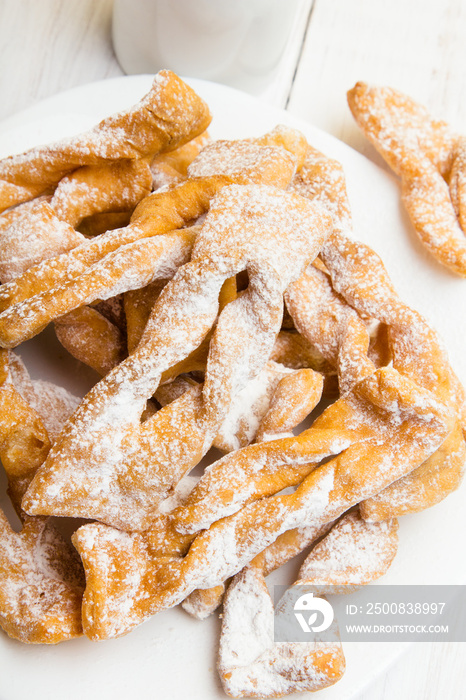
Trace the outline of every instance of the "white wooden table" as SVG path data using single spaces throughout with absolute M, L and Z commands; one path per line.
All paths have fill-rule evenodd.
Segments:
M 262 97 L 332 134 L 380 164 L 380 160 L 358 131 L 346 105 L 345 91 L 358 80 L 395 86 L 422 102 L 439 117 L 447 120 L 459 131 L 466 131 L 466 2 L 462 0 L 316 0 L 310 1 L 295 28 L 293 39 L 274 82 Z M 82 84 L 123 74 L 111 47 L 111 0 L 0 0 L 0 121 L 46 97 Z M 362 694 L 358 700 L 459 700 L 466 697 L 466 644 L 424 643 L 414 645 L 389 671 Z

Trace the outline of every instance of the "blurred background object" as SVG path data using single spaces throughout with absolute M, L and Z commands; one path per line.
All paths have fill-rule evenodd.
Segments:
M 129 74 L 151 73 L 163 68 L 169 68 L 180 75 L 205 79 L 223 83 L 257 94 L 272 80 L 287 46 L 299 46 L 306 23 L 302 19 L 309 14 L 310 0 L 215 0 L 114 0 L 112 33 L 115 52 L 122 69 Z

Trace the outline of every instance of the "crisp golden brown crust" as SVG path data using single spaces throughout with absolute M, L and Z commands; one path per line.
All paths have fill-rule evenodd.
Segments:
M 59 480 L 63 479 L 64 490 L 60 495 L 62 514 L 94 518 L 128 529 L 144 529 L 149 526 L 153 509 L 185 472 L 193 468 L 211 444 L 228 411 L 232 399 L 266 362 L 281 322 L 284 289 L 315 256 L 329 230 L 330 219 L 314 210 L 313 206 L 298 195 L 265 186 L 236 186 L 223 188 L 212 203 L 207 218 L 195 242 L 190 262 L 181 267 L 158 297 L 139 344 L 127 359 L 105 377 L 86 397 L 28 492 L 25 502 L 27 511 L 44 513 L 49 507 L 47 491 L 53 480 L 55 490 Z M 215 322 L 216 326 L 210 342 L 206 376 L 202 391 L 188 392 L 147 421 L 140 423 L 141 408 L 158 386 L 162 372 L 183 359 L 203 341 Z M 217 319 L 219 293 L 225 281 L 246 267 L 250 273 L 250 284 L 246 293 L 227 304 Z M 103 503 L 95 488 L 99 472 L 111 487 Z M 59 495 L 55 493 L 52 505 L 56 513 Z M 76 460 L 82 460 L 83 470 L 76 471 Z M 197 304 L 204 313 L 194 315 Z M 80 474 L 79 485 L 71 474 Z M 108 448 L 102 451 L 104 435 Z M 225 227 L 229 228 L 229 238 L 225 239 Z M 121 452 L 115 452 L 115 445 L 119 442 Z M 250 345 L 245 355 L 244 340 Z M 86 472 L 91 480 L 85 486 Z
M 27 395 L 35 399 L 38 410 L 57 410 L 58 420 L 62 422 L 68 415 L 61 415 L 64 405 L 61 388 L 31 381 L 17 357 L 2 350 L 3 382 L 0 387 L 0 457 L 8 478 L 10 499 L 22 522 L 21 532 L 14 532 L 4 513 L 0 510 L 0 625 L 9 636 L 22 642 L 53 644 L 82 635 L 81 606 L 84 583 L 82 566 L 72 547 L 64 541 L 52 522 L 45 518 L 30 518 L 21 508 L 21 499 L 36 470 L 45 459 L 51 444 L 44 422 L 50 423 L 50 415 L 43 418 L 26 400 Z
M 18 156 L 11 156 L 0 162 L 0 210 L 35 197 L 53 187 L 65 176 L 78 167 L 99 165 L 123 159 L 137 159 L 154 156 L 158 153 L 175 149 L 206 130 L 211 118 L 207 105 L 181 79 L 169 71 L 160 71 L 156 76 L 150 92 L 133 108 L 107 118 L 91 130 L 79 136 L 49 146 L 39 147 Z
M 283 126 L 252 140 L 211 142 L 203 132 L 210 116 L 203 102 L 172 73 L 160 73 L 150 94 L 134 109 L 106 120 L 85 136 L 0 162 L 0 203 L 45 194 L 0 215 L 1 276 L 8 282 L 0 288 L 0 343 L 8 348 L 35 334 L 51 321 L 68 351 L 104 376 L 81 402 L 49 383 L 31 380 L 18 357 L 0 350 L 0 454 L 9 478 L 9 494 L 24 526 L 17 534 L 0 513 L 0 625 L 14 638 L 31 643 L 55 643 L 84 633 L 95 641 L 124 635 L 153 614 L 179 604 L 200 620 L 224 603 L 217 670 L 227 695 L 269 698 L 298 691 L 314 691 L 336 683 L 345 671 L 345 659 L 335 623 L 335 641 L 299 644 L 272 640 L 274 609 L 264 577 L 309 548 L 294 585 L 312 585 L 318 594 L 351 591 L 384 575 L 395 556 L 398 540 L 396 516 L 426 508 L 444 497 L 460 483 L 466 456 L 464 436 L 465 394 L 434 331 L 398 297 L 382 263 L 372 249 L 352 239 L 350 208 L 342 165 L 308 145 L 301 133 Z M 407 120 L 424 153 L 448 184 L 455 216 L 464 225 L 464 143 L 457 139 L 453 158 L 449 131 L 402 95 L 384 92 L 396 137 Z M 73 533 L 73 549 L 61 539 L 48 515 L 90 519 Z M 416 177 L 410 141 L 393 150 L 393 140 L 388 151 L 400 173 L 408 163 L 412 183 Z M 225 453 L 198 477 L 188 475 L 212 445 Z M 90 160 L 80 161 L 85 144 Z

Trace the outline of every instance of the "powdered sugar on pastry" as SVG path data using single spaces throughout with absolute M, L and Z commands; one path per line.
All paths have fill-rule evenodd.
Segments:
M 131 159 L 152 156 L 161 151 L 173 149 L 206 130 L 210 120 L 210 113 L 204 102 L 180 79 L 169 71 L 160 71 L 155 77 L 151 90 L 138 104 L 128 110 L 109 117 L 86 133 L 49 146 L 40 146 L 24 154 L 7 158 L 0 162 L 0 210 L 38 195 L 57 184 L 62 177 L 79 166 L 100 164 L 108 160 Z
M 358 512 L 356 511 L 347 514 L 335 524 L 331 531 L 313 549 L 301 567 L 298 576 L 298 584 L 311 584 L 321 594 L 338 592 L 341 586 L 342 592 L 349 592 L 355 588 L 367 584 L 383 575 L 389 567 L 396 553 L 398 544 L 398 524 L 396 520 L 385 521 L 375 524 L 369 524 L 362 519 Z
M 147 527 L 154 506 L 183 474 L 196 464 L 209 447 L 229 410 L 232 398 L 258 373 L 266 362 L 281 322 L 284 290 L 315 255 L 329 231 L 329 220 L 299 196 L 264 186 L 231 186 L 222 189 L 212 204 L 207 218 L 196 239 L 190 263 L 180 268 L 171 282 L 166 285 L 157 300 L 138 348 L 89 393 L 65 429 L 26 497 L 27 508 L 36 513 L 52 508 L 54 513 L 81 515 L 137 529 Z M 142 424 L 138 422 L 146 401 L 156 389 L 162 372 L 195 349 L 215 321 L 218 305 L 218 294 L 225 279 L 246 268 L 249 272 L 250 282 L 247 292 L 224 308 L 219 317 L 210 345 L 206 377 L 201 396 L 185 395 Z
M 53 527 L 43 519 L 29 519 L 19 534 L 12 531 L 4 515 L 0 512 L 0 572 L 3 580 L 0 595 L 0 624 L 9 635 L 26 643 L 55 643 L 81 635 L 81 599 L 83 586 L 82 573 L 79 563 L 71 548 L 66 545 Z
M 21 206 L 21 214 L 18 214 L 8 228 L 1 232 L 0 241 L 0 277 L 3 283 L 9 282 L 19 276 L 32 265 L 50 258 L 58 253 L 64 252 L 75 247 L 84 241 L 84 237 L 73 229 L 70 225 L 58 218 L 49 203 L 42 200 L 31 204 Z
M 18 392 L 40 416 L 52 441 L 58 436 L 65 422 L 78 406 L 80 399 L 72 394 L 62 387 L 43 380 L 31 380 L 28 372 L 20 357 L 10 351 L 9 356 L 9 368 L 11 380 Z
M 261 373 L 255 378 L 248 382 L 245 388 L 234 397 L 228 414 L 216 436 L 214 445 L 226 452 L 234 451 L 250 443 L 255 436 L 261 422 L 269 408 L 273 395 L 280 380 L 293 371 L 268 361 Z
M 457 274 L 466 277 L 466 243 L 463 217 L 459 217 L 460 202 L 464 202 L 464 187 L 458 188 L 464 166 L 464 138 L 455 134 L 445 122 L 434 120 L 426 109 L 404 94 L 392 88 L 371 86 L 359 81 L 348 93 L 348 104 L 359 126 L 388 163 L 401 178 L 402 197 L 417 233 L 424 244 L 437 260 Z M 450 191 L 449 182 L 452 174 L 452 186 Z
M 273 636 L 274 613 L 273 604 L 261 573 L 253 567 L 247 567 L 235 577 L 228 590 L 225 599 L 219 651 L 218 667 L 222 684 L 227 693 L 235 697 L 256 697 L 260 698 L 277 697 L 297 691 L 315 691 L 333 684 L 342 676 L 346 666 L 340 642 L 329 643 L 321 642 L 299 643 L 280 642 L 274 643 Z

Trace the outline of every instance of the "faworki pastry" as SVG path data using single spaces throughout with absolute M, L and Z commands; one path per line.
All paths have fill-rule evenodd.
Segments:
M 44 459 L 50 447 L 50 437 L 55 437 L 63 422 L 76 406 L 77 400 L 60 387 L 38 380 L 32 382 L 19 358 L 3 350 L 1 354 L 0 417 L 0 456 L 8 477 L 10 497 L 23 525 L 19 533 L 13 529 L 4 513 L 0 509 L 0 626 L 12 637 L 26 643 L 56 643 L 82 635 L 81 606 L 84 580 L 82 566 L 72 547 L 64 540 L 50 518 L 31 517 L 23 512 L 20 505 L 22 496 L 33 475 Z
M 287 187 L 294 172 L 302 145 L 291 142 L 287 151 L 281 146 L 284 134 L 282 130 L 270 135 L 269 143 L 276 141 L 277 146 L 245 141 L 217 142 L 203 151 L 188 169 L 189 178 L 173 188 L 154 192 L 137 206 L 127 227 L 107 232 L 70 250 L 32 266 L 22 275 L 0 288 L 0 346 L 12 347 L 36 334 L 50 321 L 85 303 L 114 296 L 118 293 L 143 286 L 158 278 L 171 277 L 178 266 L 189 259 L 192 243 L 186 224 L 206 213 L 212 199 L 225 185 L 252 183 Z
M 273 640 L 273 620 L 285 614 L 299 586 L 311 586 L 316 596 L 350 592 L 384 575 L 398 550 L 397 516 L 421 510 L 441 500 L 460 484 L 465 462 L 465 395 L 436 334 L 421 316 L 400 300 L 378 255 L 354 238 L 343 167 L 308 144 L 300 132 L 282 125 L 263 135 L 241 140 L 213 141 L 205 131 L 211 119 L 207 105 L 175 75 L 162 70 L 142 103 L 106 120 L 85 135 L 0 161 L 0 279 L 0 454 L 8 477 L 8 495 L 23 527 L 16 533 L 4 515 L 0 516 L 0 623 L 10 636 L 29 643 L 54 643 L 84 634 L 94 641 L 122 636 L 158 612 L 178 604 L 201 621 L 223 604 L 218 663 L 220 681 L 229 696 L 266 698 L 328 687 L 344 675 L 345 659 L 336 621 L 331 637 L 304 643 Z M 30 379 L 19 357 L 9 350 L 52 323 L 63 346 L 102 377 L 81 402 L 50 383 Z M 412 108 L 409 123 L 421 129 L 428 158 L 449 161 L 449 132 Z M 303 561 L 286 596 L 274 607 L 264 578 L 302 552 Z M 464 218 L 461 143 L 459 139 L 449 185 L 460 223 Z M 58 534 L 56 521 L 71 525 L 73 547 Z M 212 445 L 216 450 L 207 469 L 201 460 Z
M 259 556 L 234 577 L 228 588 L 224 602 L 219 650 L 218 667 L 223 687 L 232 697 L 276 697 L 298 691 L 316 691 L 334 683 L 342 676 L 345 669 L 345 659 L 336 628 L 332 632 L 336 639 L 326 640 L 313 639 L 309 642 L 274 641 L 274 615 L 273 604 L 265 582 L 267 556 Z M 389 567 L 397 549 L 397 522 L 391 521 L 369 526 L 356 512 L 349 512 L 341 518 L 313 548 L 299 570 L 298 579 L 279 603 L 278 616 L 293 614 L 287 607 L 287 596 L 294 603 L 293 588 L 300 586 L 318 596 L 339 591 L 347 593 L 380 577 Z M 283 546 L 279 539 L 265 550 L 264 554 L 272 550 L 279 552 Z M 290 555 L 297 554 L 291 550 Z
M 424 245 L 438 261 L 460 276 L 466 277 L 466 137 L 455 133 L 445 122 L 433 119 L 425 108 L 401 92 L 389 87 L 372 86 L 359 81 L 348 93 L 348 103 L 352 113 L 362 130 L 393 170 L 400 176 L 402 197 L 415 229 Z
M 125 159 L 153 158 L 156 154 L 175 149 L 205 131 L 211 119 L 208 108 L 192 89 L 173 73 L 169 71 L 160 71 L 156 76 L 150 91 L 139 103 L 130 109 L 107 118 L 91 130 L 80 135 L 51 145 L 37 147 L 21 155 L 11 156 L 0 161 L 0 211 L 44 193 L 55 187 L 63 177 L 82 166 L 98 166 Z
M 230 407 L 231 400 L 260 370 L 267 360 L 280 327 L 283 309 L 283 291 L 316 255 L 329 231 L 330 218 L 298 195 L 265 186 L 245 186 L 231 185 L 221 190 L 211 204 L 207 217 L 195 242 L 190 262 L 180 268 L 158 298 L 138 347 L 88 394 L 28 490 L 24 505 L 27 512 L 44 514 L 51 506 L 55 513 L 98 519 L 128 529 L 146 529 L 157 504 L 183 475 L 197 464 L 210 446 Z M 139 421 L 146 402 L 157 388 L 162 372 L 186 356 L 199 345 L 216 320 L 216 327 L 210 343 L 205 382 L 202 390 L 188 392 L 143 423 Z M 218 296 L 224 281 L 247 267 L 249 274 L 248 290 L 224 308 L 217 320 Z M 75 471 L 79 462 L 85 471 Z
M 463 394 L 435 337 L 423 320 L 397 299 L 379 258 L 366 246 L 352 242 L 342 233 L 349 220 L 347 202 L 335 196 L 331 183 L 342 191 L 339 165 L 310 149 L 307 159 L 307 173 L 320 168 L 320 178 L 313 178 L 314 194 L 324 201 L 322 186 L 328 180 L 327 200 L 334 211 L 334 231 L 320 251 L 331 273 L 323 271 L 321 263 L 309 268 L 288 288 L 285 299 L 296 324 L 331 364 L 337 367 L 342 396 L 297 437 L 285 437 L 250 446 L 226 456 L 210 467 L 173 516 L 175 529 L 194 538 L 188 551 L 167 549 L 168 562 L 152 548 L 153 531 L 149 530 L 146 535 L 124 534 L 102 525 L 85 526 L 76 533 L 75 540 L 88 572 L 88 584 L 85 595 L 84 618 L 88 634 L 97 638 L 117 634 L 126 629 L 117 608 L 124 601 L 126 623 L 131 627 L 138 620 L 181 601 L 195 589 L 216 588 L 284 533 L 311 523 L 323 525 L 357 503 L 377 493 L 430 459 L 448 435 L 457 430 Z M 357 309 L 348 304 L 348 298 L 370 319 L 396 312 L 399 318 L 386 351 L 372 349 L 369 329 Z M 115 583 L 104 573 L 119 556 L 131 572 L 139 574 L 131 577 L 131 589 L 120 579 Z M 441 393 L 434 396 L 432 380 L 441 369 L 443 377 Z M 453 484 L 458 485 L 464 460 L 456 460 Z M 318 466 L 330 447 L 341 454 Z M 299 485 L 293 494 L 274 494 L 289 485 Z M 390 361 L 393 352 L 395 366 L 377 366 L 373 361 Z M 437 500 L 447 494 L 440 485 L 434 494 Z M 213 601 L 221 592 L 212 590 Z M 227 546 L 228 557 L 220 555 Z M 368 277 L 368 260 L 373 272 Z

